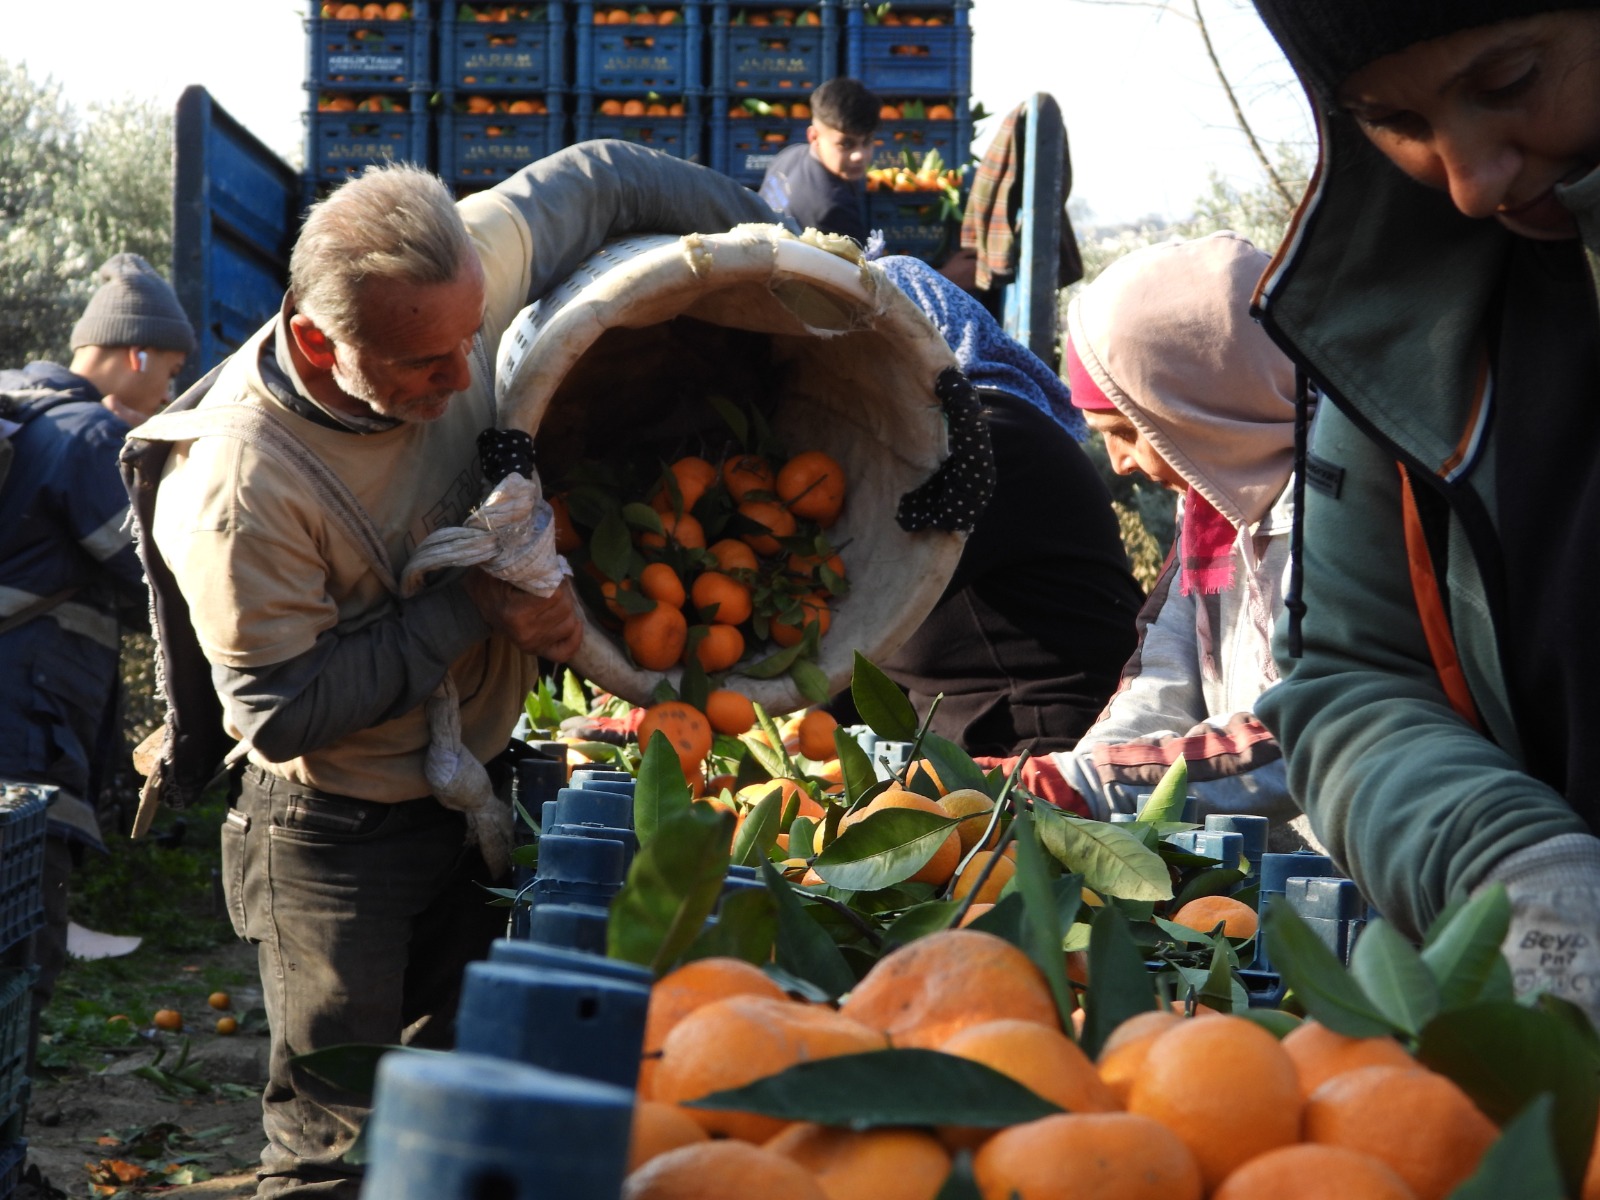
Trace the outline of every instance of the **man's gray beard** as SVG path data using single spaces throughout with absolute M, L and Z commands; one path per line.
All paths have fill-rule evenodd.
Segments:
M 337 353 L 331 369 L 332 380 L 345 394 L 365 404 L 372 412 L 374 416 L 387 416 L 383 410 L 383 402 L 377 391 L 360 371 L 355 368 L 346 369 Z

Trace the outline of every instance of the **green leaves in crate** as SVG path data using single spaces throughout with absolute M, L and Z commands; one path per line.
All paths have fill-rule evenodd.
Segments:
M 1476 1173 L 1451 1193 L 1450 1200 L 1506 1200 L 1509 1196 L 1521 1200 L 1562 1200 L 1571 1194 L 1563 1184 L 1551 1131 L 1554 1105 L 1551 1096 L 1540 1096 L 1510 1123 L 1482 1159 Z
M 854 987 L 855 975 L 827 931 L 810 916 L 795 889 L 768 861 L 761 865 L 761 871 L 777 906 L 778 932 L 774 954 L 775 962 L 783 971 L 807 981 L 826 992 L 829 998 L 835 998 Z
M 1171 875 L 1161 857 L 1124 826 L 1077 817 L 1044 803 L 1034 806 L 1040 838 L 1051 854 L 1069 870 L 1083 875 L 1085 886 L 1104 896 L 1135 900 L 1162 901 L 1172 899 Z
M 701 934 L 704 923 L 716 907 L 729 863 L 729 849 L 734 817 L 704 804 L 694 804 L 661 820 L 647 844 L 642 844 L 634 859 L 625 884 L 612 903 L 607 927 L 609 956 L 647 966 L 658 977 L 672 968 Z
M 1012 886 L 1023 898 L 1021 946 L 1043 974 L 1050 986 L 1062 1028 L 1070 1033 L 1073 1028 L 1072 1015 L 1077 1006 L 1067 974 L 1062 947 L 1065 939 L 1065 926 L 1052 885 L 1052 877 L 1046 854 L 1037 837 L 1034 822 L 1027 810 L 1018 810 L 1013 818 L 1012 831 L 1017 847 L 1017 864 Z
M 1063 1110 L 1014 1080 L 982 1064 L 936 1051 L 920 1049 L 888 1049 L 800 1063 L 778 1074 L 739 1088 L 711 1094 L 688 1106 L 751 1112 L 781 1118 L 861 1129 L 902 1126 L 951 1125 L 997 1128 L 1042 1118 Z
M 847 829 L 818 855 L 812 866 L 820 877 L 830 885 L 855 891 L 874 891 L 906 880 L 928 864 L 960 820 L 910 808 L 892 808 L 875 811 Z
M 1493 1121 L 1504 1123 L 1543 1094 L 1555 1098 L 1550 1128 L 1564 1177 L 1573 1185 L 1582 1180 L 1600 1108 L 1600 1052 L 1592 1030 L 1571 1021 L 1557 1007 L 1563 1002 L 1546 999 L 1541 1007 L 1529 1008 L 1511 1001 L 1479 1004 L 1441 1014 L 1425 1027 L 1416 1053 L 1424 1064 L 1454 1080 Z M 1516 1191 L 1503 1194 L 1521 1196 L 1526 1193 Z
M 768 889 L 741 888 L 722 896 L 715 922 L 703 930 L 684 957 L 689 960 L 721 956 L 738 958 L 758 966 L 765 966 L 771 959 L 778 932 L 778 914 L 776 899 Z
M 1137 819 L 1140 823 L 1157 824 L 1182 822 L 1187 796 L 1188 774 L 1186 760 L 1180 756 L 1169 768 L 1146 802 Z
M 684 776 L 681 761 L 666 735 L 657 730 L 646 746 L 636 779 L 634 797 L 634 827 L 642 848 L 653 840 L 658 829 L 666 820 L 689 810 L 692 800 L 692 792 Z
M 776 844 L 782 821 L 784 804 L 783 789 L 776 782 L 749 811 L 735 834 L 731 854 L 732 865 L 753 865 L 765 859 Z
M 853 701 L 863 721 L 882 739 L 893 741 L 912 741 L 920 728 L 916 711 L 901 689 L 858 650 L 855 654 L 851 691 Z

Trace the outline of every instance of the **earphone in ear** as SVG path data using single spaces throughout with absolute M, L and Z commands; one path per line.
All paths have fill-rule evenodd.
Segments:
M 136 352 L 137 370 L 142 373 L 147 370 L 148 355 L 146 351 L 141 350 Z

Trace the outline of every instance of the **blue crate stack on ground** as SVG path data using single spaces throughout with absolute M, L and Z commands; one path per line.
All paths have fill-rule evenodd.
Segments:
M 574 17 L 574 139 L 616 138 L 641 144 L 688 161 L 704 162 L 704 32 L 702 0 L 623 7 L 591 0 L 578 0 Z M 611 13 L 622 13 L 630 17 L 629 23 L 610 23 Z
M 308 202 L 371 163 L 406 161 L 431 167 L 429 97 L 433 87 L 434 22 L 430 0 L 405 0 L 385 7 L 395 14 L 406 13 L 404 19 L 343 19 L 330 15 L 356 6 L 322 2 L 305 22 L 307 32 L 305 190 Z
M 42 884 L 48 804 L 56 789 L 49 786 L 6 786 L 0 796 L 0 1200 L 8 1200 L 19 1188 L 27 1144 L 23 1137 L 30 1087 L 29 1066 L 32 1055 L 31 990 L 37 972 L 31 961 L 31 936 L 42 926 L 44 917 Z
M 884 120 L 876 132 L 872 167 L 878 170 L 918 166 L 935 150 L 947 167 L 960 167 L 969 159 L 973 132 L 970 101 L 972 45 L 971 0 L 898 0 L 884 15 L 869 0 L 847 0 L 843 73 L 860 80 L 900 116 Z M 940 262 L 956 248 L 959 220 L 937 190 L 896 191 L 880 188 L 869 192 L 869 226 L 883 232 L 888 251 Z
M 446 7 L 438 20 L 438 59 L 439 93 L 436 125 L 437 171 L 458 196 L 490 186 L 569 143 L 567 96 L 571 6 L 562 0 L 543 3 L 461 3 Z
M 812 0 L 804 5 L 778 0 L 714 0 L 709 12 L 711 53 L 710 162 L 714 168 L 753 188 L 759 187 L 771 160 L 787 145 L 805 141 L 810 119 L 808 106 L 796 116 L 794 105 L 806 106 L 814 88 L 839 74 L 841 54 L 840 0 Z

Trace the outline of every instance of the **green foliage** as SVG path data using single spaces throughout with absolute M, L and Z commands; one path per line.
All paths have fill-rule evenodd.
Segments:
M 90 108 L 84 119 L 65 101 L 59 83 L 32 80 L 25 66 L 0 59 L 0 302 L 0 345 L 7 348 L 7 366 L 19 366 L 32 359 L 69 360 L 69 334 L 94 288 L 94 272 L 110 255 L 124 250 L 139 253 L 165 274 L 171 273 L 172 118 L 147 102 L 124 101 Z
M 1004 1074 L 975 1061 L 926 1049 L 886 1049 L 803 1062 L 744 1087 L 713 1093 L 687 1106 L 726 1109 L 857 1129 L 912 1126 L 966 1126 L 995 1129 L 1060 1113 L 1060 1108 Z

